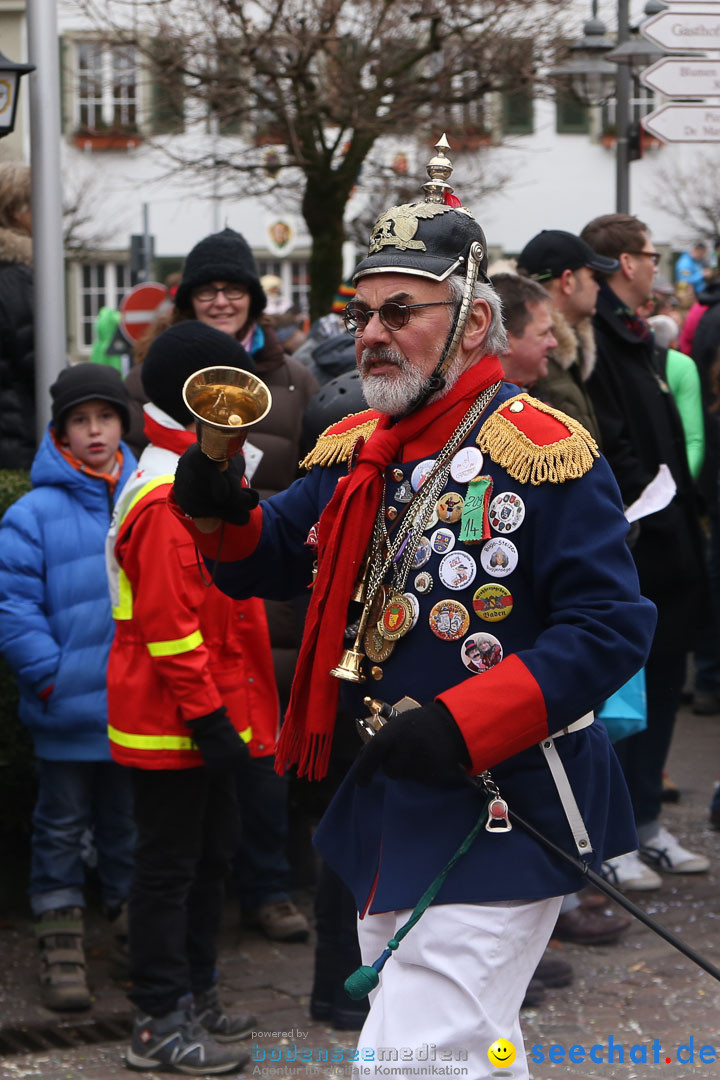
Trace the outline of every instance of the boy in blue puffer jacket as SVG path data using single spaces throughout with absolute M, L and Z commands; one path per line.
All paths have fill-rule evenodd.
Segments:
M 33 734 L 39 794 L 34 812 L 29 893 L 40 951 L 42 1004 L 53 1009 L 82 1009 L 90 1006 L 83 947 L 84 869 L 81 838 L 92 827 L 104 910 L 114 924 L 115 937 L 121 940 L 132 867 L 134 836 L 129 772 L 111 760 L 107 732 L 106 666 L 114 631 L 105 567 L 104 548 L 115 499 L 136 466 L 134 455 L 120 439 L 129 426 L 128 396 L 119 373 L 112 368 L 85 362 L 63 370 L 52 387 L 52 418 L 30 470 L 33 489 L 6 511 L 0 529 L 0 650 L 14 670 L 20 691 L 19 716 Z

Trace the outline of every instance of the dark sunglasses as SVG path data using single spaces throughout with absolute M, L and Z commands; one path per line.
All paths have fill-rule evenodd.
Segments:
M 422 308 L 433 306 L 448 306 L 456 304 L 454 300 L 421 303 L 409 305 L 395 302 L 388 302 L 383 304 L 377 309 L 371 309 L 351 303 L 346 306 L 343 318 L 347 332 L 355 336 L 359 335 L 364 331 L 374 314 L 378 315 L 383 326 L 391 332 L 396 332 L 403 328 L 409 321 L 412 311 Z

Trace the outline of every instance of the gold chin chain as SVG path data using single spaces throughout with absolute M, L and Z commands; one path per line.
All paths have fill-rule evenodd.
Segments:
M 391 538 L 388 533 L 385 519 L 386 479 L 383 485 L 383 494 L 376 516 L 360 594 L 363 607 L 352 649 L 345 649 L 338 664 L 330 673 L 336 677 L 355 682 L 365 681 L 361 666 L 366 653 L 376 664 L 386 660 L 393 650 L 396 641 L 411 629 L 413 615 L 412 607 L 403 594 L 421 539 L 439 497 L 447 482 L 453 456 L 496 394 L 501 384 L 497 382 L 485 390 L 473 403 L 438 455 L 431 471 L 409 503 Z M 392 585 L 382 584 L 392 570 Z M 396 619 L 384 618 L 389 610 Z

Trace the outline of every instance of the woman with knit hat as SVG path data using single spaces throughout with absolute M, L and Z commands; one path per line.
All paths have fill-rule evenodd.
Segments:
M 153 341 L 170 326 L 193 319 L 232 336 L 244 347 L 254 363 L 255 373 L 269 386 L 273 399 L 272 411 L 254 428 L 246 444 L 248 477 L 263 498 L 285 489 L 297 478 L 303 413 L 319 386 L 315 378 L 304 366 L 286 354 L 266 314 L 267 299 L 251 250 L 243 236 L 228 227 L 199 241 L 188 254 L 171 310 L 156 320 L 134 350 L 136 364 L 126 379 L 134 414 L 129 441 L 139 455 L 146 442 L 142 432 L 141 406 L 148 400 L 142 385 L 142 362 Z M 274 747 L 267 746 L 265 756 L 254 757 L 244 772 L 239 787 L 243 820 L 242 840 L 237 865 L 237 876 L 243 917 L 275 941 L 305 941 L 309 934 L 308 922 L 291 901 L 289 890 L 290 870 L 285 853 L 287 833 L 287 781 L 274 772 Z M 278 692 L 283 710 L 287 704 L 297 653 L 299 620 L 292 602 L 266 601 Z M 208 354 L 207 366 L 215 362 L 214 355 Z

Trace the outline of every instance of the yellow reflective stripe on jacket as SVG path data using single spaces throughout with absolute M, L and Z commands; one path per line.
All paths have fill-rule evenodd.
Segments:
M 112 617 L 118 621 L 130 621 L 133 616 L 133 601 L 132 588 L 129 580 L 122 567 L 119 567 L 118 583 L 119 603 L 112 606 Z M 173 483 L 175 477 L 170 474 L 164 474 L 148 482 L 139 488 L 129 500 L 127 506 L 119 507 L 119 517 L 114 526 L 118 534 L 125 519 L 138 502 L 157 487 Z
M 187 736 L 165 735 L 138 735 L 120 731 L 108 724 L 108 734 L 110 741 L 127 748 L 145 750 L 197 750 L 197 745 L 191 737 Z M 245 743 L 249 743 L 252 738 L 252 729 L 249 725 L 244 731 L 238 732 L 239 736 Z
M 192 651 L 197 648 L 202 644 L 204 639 L 200 630 L 197 630 L 186 637 L 179 639 L 173 639 L 147 643 L 147 647 L 151 656 L 156 657 L 160 657 L 178 655 Z
M 118 582 L 119 604 L 112 607 L 112 615 L 115 620 L 122 621 L 128 621 L 132 619 L 133 613 L 133 601 L 132 590 L 129 579 L 123 569 L 119 567 Z

